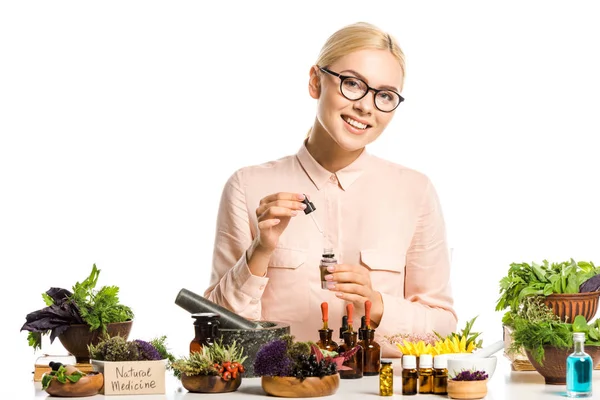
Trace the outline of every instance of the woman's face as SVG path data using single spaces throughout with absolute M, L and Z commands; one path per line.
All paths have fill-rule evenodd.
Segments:
M 348 99 L 340 92 L 340 78 L 324 72 L 317 74 L 318 68 L 313 66 L 309 86 L 309 90 L 312 97 L 318 99 L 317 118 L 323 128 L 340 147 L 347 151 L 355 151 L 361 149 L 373 141 L 380 135 L 391 120 L 395 112 L 383 112 L 376 108 L 374 101 L 374 92 L 370 91 L 362 99 L 354 101 Z M 343 75 L 356 77 L 361 79 L 371 87 L 377 89 L 392 89 L 400 94 L 403 76 L 401 67 L 397 59 L 387 50 L 375 50 L 369 49 L 354 52 L 325 67 L 331 71 Z

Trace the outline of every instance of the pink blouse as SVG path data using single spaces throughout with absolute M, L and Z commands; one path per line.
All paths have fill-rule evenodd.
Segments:
M 223 190 L 218 216 L 210 286 L 205 292 L 205 297 L 249 319 L 289 323 L 296 340 L 319 340 L 318 331 L 322 326 L 320 304 L 325 301 L 329 303 L 329 327 L 334 330 L 334 338 L 339 343 L 338 334 L 346 304 L 332 292 L 321 287 L 318 265 L 324 248 L 333 248 L 339 263 L 360 265 L 369 270 L 373 289 L 381 293 L 385 311 L 376 332 L 376 341 L 381 345 L 384 358 L 398 356 L 398 349 L 386 342 L 385 337 L 400 333 L 426 333 L 434 331 L 444 335 L 454 331 L 457 323 L 450 285 L 450 267 L 443 215 L 435 189 L 429 179 L 422 173 L 376 157 L 364 151 L 354 162 L 336 173 L 329 172 L 314 160 L 303 144 L 297 154 L 259 165 L 241 168 L 230 177 Z M 250 246 L 257 232 L 256 209 L 264 196 L 279 192 L 306 193 L 317 209 L 312 214 L 324 231 L 322 236 L 310 216 L 302 213 L 292 218 L 271 258 L 266 276 L 254 276 L 249 271 L 245 252 Z M 356 307 L 353 327 L 357 329 L 364 311 L 363 307 Z

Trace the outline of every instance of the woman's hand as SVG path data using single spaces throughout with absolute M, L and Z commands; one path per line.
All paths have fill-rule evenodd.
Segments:
M 337 297 L 354 304 L 355 308 L 363 309 L 366 301 L 370 300 L 372 304 L 371 313 L 371 320 L 377 326 L 381 319 L 383 312 L 383 302 L 380 293 L 372 289 L 369 270 L 361 266 L 342 264 L 338 264 L 327 267 L 330 274 L 324 277 L 328 282 L 328 289 L 335 292 Z
M 260 202 L 259 206 L 256 210 L 259 232 L 256 242 L 257 247 L 266 252 L 272 252 L 277 245 L 280 236 L 289 224 L 290 219 L 306 208 L 306 205 L 302 202 L 305 198 L 304 194 L 281 192 L 265 196 Z

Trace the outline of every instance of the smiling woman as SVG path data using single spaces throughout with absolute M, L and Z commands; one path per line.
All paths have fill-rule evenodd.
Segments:
M 229 178 L 223 191 L 219 210 L 211 281 L 205 297 L 248 318 L 287 322 L 291 324 L 291 333 L 301 340 L 313 340 L 319 327 L 318 311 L 322 302 L 328 302 L 331 318 L 340 321 L 347 303 L 354 303 L 360 319 L 366 300 L 372 301 L 371 328 L 377 328 L 378 337 L 401 333 L 429 333 L 434 330 L 445 335 L 455 330 L 456 321 L 449 281 L 450 269 L 444 221 L 436 192 L 430 180 L 422 173 L 371 155 L 364 149 L 383 133 L 404 99 L 401 94 L 404 81 L 404 54 L 393 37 L 370 24 L 358 23 L 339 29 L 328 39 L 315 63 L 309 70 L 308 93 L 317 103 L 316 116 L 308 136 L 295 154 L 268 163 L 241 168 Z M 329 266 L 323 291 L 318 264 L 324 248 L 333 249 L 339 263 Z M 313 222 L 304 217 L 306 195 L 318 211 L 312 214 L 324 228 L 322 236 Z M 384 345 L 383 356 L 399 355 L 396 348 Z

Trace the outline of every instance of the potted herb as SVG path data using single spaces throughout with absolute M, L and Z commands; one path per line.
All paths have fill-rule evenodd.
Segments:
M 119 290 L 118 286 L 103 286 L 99 290 L 95 289 L 100 272 L 94 264 L 90 275 L 80 283 L 76 282 L 71 291 L 61 288 L 52 287 L 42 295 L 47 307 L 27 314 L 25 323 L 20 330 L 29 330 L 28 343 L 35 349 L 41 349 L 43 335 L 50 335 L 51 344 L 57 336 L 65 348 L 76 357 L 77 363 L 89 363 L 88 345 L 97 343 L 105 335 L 111 336 L 118 335 L 125 337 L 129 334 L 134 316 L 131 308 L 120 303 L 118 296 Z
M 523 349 L 532 365 L 545 379 L 546 384 L 566 384 L 566 360 L 573 347 L 573 332 L 586 332 L 586 352 L 593 358 L 594 366 L 600 364 L 600 319 L 588 324 L 585 318 L 580 315 L 575 317 L 573 323 L 566 323 L 561 321 L 550 308 L 546 305 L 542 296 L 525 298 L 519 311 L 511 317 L 513 325 L 512 343 L 509 349 L 509 353 L 517 352 Z
M 275 340 L 262 346 L 257 353 L 254 363 L 255 373 L 260 376 L 263 390 L 270 395 L 282 397 L 317 397 L 330 395 L 335 393 L 339 387 L 340 377 L 338 371 L 351 368 L 342 365 L 345 361 L 352 357 L 357 351 L 358 347 L 341 354 L 321 349 L 312 342 L 295 342 L 292 335 L 284 335 L 281 339 Z
M 450 372 L 447 387 L 447 393 L 450 398 L 459 399 L 480 399 L 486 396 L 487 392 L 487 386 L 488 376 L 485 371 L 477 370 L 463 370 L 458 373 L 454 371 Z
M 245 370 L 243 364 L 247 357 L 243 355 L 243 348 L 237 345 L 235 341 L 228 345 L 223 345 L 222 341 L 218 340 L 210 346 L 203 346 L 200 351 L 191 353 L 188 357 L 177 359 L 171 362 L 171 367 L 180 378 L 183 386 L 190 392 L 207 393 L 218 393 L 231 392 L 237 390 L 241 383 L 242 375 Z
M 512 263 L 506 276 L 500 280 L 500 296 L 497 301 L 496 311 L 502 311 L 508 309 L 504 316 L 503 321 L 505 325 L 512 326 L 511 319 L 512 313 L 517 312 L 524 298 L 531 296 L 545 296 L 545 302 L 560 318 L 564 322 L 572 322 L 576 315 L 581 314 L 589 321 L 593 318 L 597 310 L 600 293 L 600 267 L 596 267 L 592 262 L 579 261 L 571 260 L 552 264 L 545 260 L 541 264 L 535 263 Z
M 91 362 L 95 369 L 103 373 L 104 377 L 104 394 L 165 394 L 165 371 L 168 367 L 168 361 L 175 358 L 167 351 L 165 343 L 166 335 L 150 341 L 138 340 L 128 341 L 119 335 L 102 339 L 97 345 L 89 345 L 89 353 L 92 358 Z

